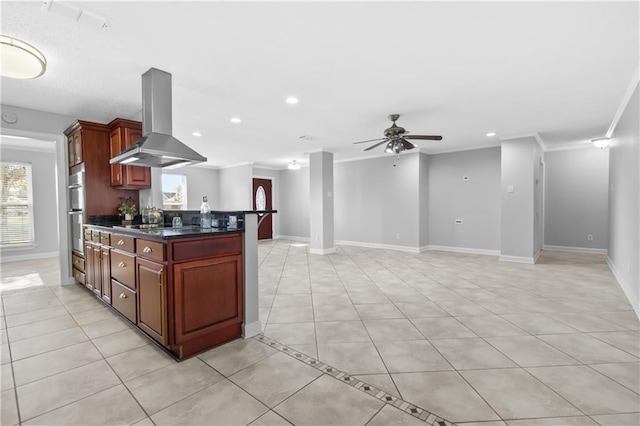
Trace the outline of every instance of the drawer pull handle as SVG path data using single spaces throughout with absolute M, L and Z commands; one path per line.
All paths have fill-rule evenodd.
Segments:
M 78 264 L 80 262 L 77 260 L 78 259 L 74 260 L 74 264 Z
M 157 273 L 159 283 L 162 285 L 162 281 L 163 269 L 160 269 Z
M 117 245 L 121 245 L 120 246 L 125 244 L 124 239 L 123 241 L 122 239 L 118 241 Z
M 151 253 L 153 251 L 150 247 L 146 246 L 145 246 L 143 250 L 143 253 Z
M 121 261 L 122 262 L 119 262 L 118 266 L 122 268 L 126 267 L 126 264 L 125 263 Z
M 122 292 L 119 296 L 120 299 L 123 299 L 127 298 L 126 294 L 123 293 Z

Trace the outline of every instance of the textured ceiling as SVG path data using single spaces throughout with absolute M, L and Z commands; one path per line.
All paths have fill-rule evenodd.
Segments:
M 443 142 L 417 141 L 423 151 L 433 153 L 497 145 L 501 136 L 538 133 L 548 148 L 585 143 L 588 139 L 605 135 L 638 63 L 639 39 L 638 2 L 470 2 L 318 2 L 76 2 L 72 4 L 107 18 L 108 29 L 93 28 L 63 16 L 41 11 L 42 2 L 1 2 L 2 33 L 35 44 L 49 60 L 46 75 L 33 81 L 2 78 L 2 104 L 58 113 L 105 123 L 116 117 L 136 117 L 141 108 L 141 74 L 152 66 L 173 74 L 173 134 L 210 159 L 207 165 L 222 166 L 248 162 L 281 169 L 293 158 L 305 163 L 306 152 L 324 149 L 334 152 L 336 160 L 381 155 L 383 147 L 366 153 L 354 141 L 377 138 L 388 125 L 387 114 L 402 114 L 398 124 L 415 134 L 442 134 Z M 283 101 L 292 94 L 301 100 L 294 107 Z M 229 123 L 233 115 L 242 118 L 241 124 Z M 199 139 L 191 135 L 194 130 L 204 134 Z M 484 136 L 493 130 L 498 137 Z M 313 140 L 299 139 L 312 134 Z

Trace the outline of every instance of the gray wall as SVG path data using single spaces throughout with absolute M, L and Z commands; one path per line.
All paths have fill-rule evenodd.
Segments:
M 430 159 L 428 155 L 420 152 L 419 157 L 419 189 L 419 215 L 418 219 L 419 233 L 419 247 L 422 248 L 428 246 L 429 242 L 429 193 L 430 189 L 429 168 L 429 163 Z
M 38 257 L 45 255 L 57 255 L 60 248 L 58 241 L 58 221 L 56 183 L 56 156 L 54 151 L 36 151 L 29 149 L 22 149 L 2 146 L 0 153 L 2 161 L 17 161 L 30 163 L 32 167 L 32 194 L 33 198 L 35 247 L 27 249 L 6 247 L 0 249 L 0 254 L 5 262 L 13 257 L 31 256 Z
M 418 223 L 419 207 L 419 153 L 401 154 L 399 161 L 395 156 L 387 156 L 364 160 L 335 163 L 334 169 L 335 217 L 335 241 L 346 241 L 407 247 L 415 249 L 419 248 L 419 227 Z
M 606 249 L 609 243 L 608 216 L 609 149 L 600 149 L 591 147 L 584 149 L 545 152 L 545 223 L 544 246 L 554 246 L 596 249 Z M 587 235 L 593 235 L 593 241 L 587 241 Z
M 310 235 L 309 211 L 310 195 L 310 188 L 309 167 L 303 167 L 298 170 L 281 170 L 279 173 L 279 183 L 278 188 L 280 196 L 278 217 L 280 225 L 280 233 L 275 235 L 299 238 L 308 239 Z M 336 210 L 336 218 L 339 214 Z
M 247 164 L 238 166 L 221 169 L 219 171 L 219 210 L 250 210 L 253 208 L 252 197 L 252 179 L 253 171 L 251 165 Z
M 501 256 L 517 258 L 522 261 L 533 261 L 534 253 L 534 164 L 536 141 L 531 137 L 507 141 L 503 141 L 501 145 L 501 217 L 500 244 Z M 508 189 L 509 185 L 513 185 L 513 192 L 509 194 Z
M 199 210 L 202 203 L 202 197 L 207 196 L 210 207 L 214 210 L 220 210 L 220 183 L 219 170 L 211 168 L 189 166 L 172 170 L 161 169 L 163 174 L 172 174 L 185 175 L 187 178 L 187 209 L 192 210 Z
M 640 314 L 640 281 L 639 274 L 640 252 L 640 238 L 639 221 L 640 213 L 639 200 L 640 194 L 639 177 L 640 161 L 639 90 L 637 86 L 612 136 L 612 144 L 610 150 L 610 162 L 609 173 L 610 193 L 609 228 L 610 235 L 608 256 L 611 263 L 618 275 L 619 279 L 637 314 Z
M 501 152 L 500 147 L 491 148 L 434 155 L 429 156 L 429 180 L 425 182 L 421 180 L 421 185 L 429 185 L 428 217 L 429 221 L 429 245 L 488 250 L 500 250 L 500 212 Z M 461 219 L 463 224 L 455 224 L 455 219 Z M 468 181 L 463 180 L 463 176 L 470 176 Z

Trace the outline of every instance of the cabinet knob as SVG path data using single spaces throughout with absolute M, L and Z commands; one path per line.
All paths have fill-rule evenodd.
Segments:
M 122 261 L 120 262 L 119 262 L 118 266 L 122 268 L 123 268 L 127 265 Z
M 143 253 L 151 253 L 152 251 L 152 249 L 150 248 L 151 247 L 145 246 L 143 250 Z
M 121 245 L 120 246 L 125 244 L 124 239 L 123 241 L 122 239 L 118 241 L 117 244 L 117 245 Z
M 123 293 L 122 292 L 119 296 L 120 299 L 123 299 L 127 298 L 126 294 Z
M 77 259 L 75 259 L 74 262 L 74 264 L 78 264 L 79 263 Z

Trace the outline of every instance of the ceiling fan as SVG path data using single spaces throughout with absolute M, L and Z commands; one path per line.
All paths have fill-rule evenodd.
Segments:
M 407 139 L 422 140 L 433 140 L 438 141 L 442 140 L 442 136 L 434 135 L 411 135 L 402 127 L 395 125 L 400 116 L 399 114 L 393 114 L 388 117 L 393 122 L 392 126 L 384 130 L 384 138 L 356 142 L 353 144 L 357 144 L 371 142 L 378 142 L 363 150 L 367 151 L 371 150 L 385 143 L 386 143 L 385 152 L 391 154 L 400 154 L 401 151 L 414 149 L 416 146 Z

